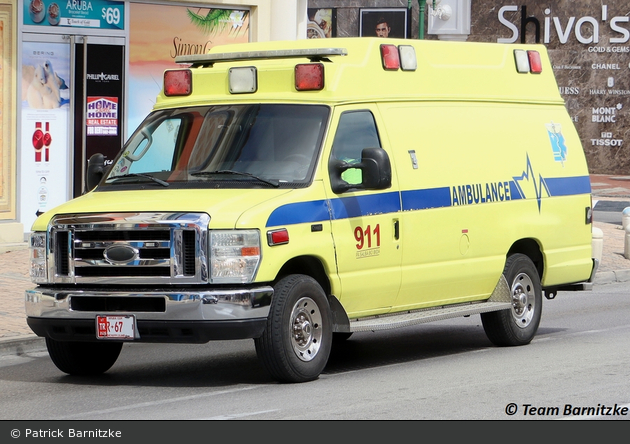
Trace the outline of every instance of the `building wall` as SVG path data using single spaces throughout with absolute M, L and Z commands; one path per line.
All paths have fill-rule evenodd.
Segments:
M 21 225 L 15 221 L 16 215 L 16 168 L 17 162 L 15 109 L 16 111 L 16 72 L 15 68 L 17 51 L 17 2 L 13 0 L 0 0 L 0 50 L 1 54 L 0 75 L 0 83 L 2 88 L 0 98 L 0 243 L 13 242 L 21 242 L 23 238 Z
M 22 48 L 22 33 L 41 33 L 61 36 L 66 33 L 84 35 L 92 35 L 90 29 L 74 29 L 70 32 L 52 27 L 34 29 L 34 26 L 27 27 L 22 24 L 21 11 L 32 0 L 0 0 L 0 49 L 2 53 L 2 64 L 0 68 L 0 81 L 2 88 L 0 99 L 0 244 L 22 242 L 34 216 L 25 208 L 24 201 L 31 196 L 30 190 L 24 189 L 24 169 L 21 160 L 21 155 L 27 156 L 32 150 L 31 142 L 19 129 L 22 98 L 19 94 L 23 87 L 21 76 L 22 70 L 18 65 Z M 249 9 L 249 41 L 292 40 L 306 37 L 306 10 L 307 0 L 194 0 L 185 2 L 165 0 L 148 0 L 143 4 L 170 4 L 192 6 L 198 4 L 200 8 Z M 73 160 L 72 147 L 67 147 L 66 157 Z M 107 35 L 106 32 L 96 30 L 96 35 Z M 123 4 L 130 5 L 132 1 L 124 0 Z
M 587 0 L 472 0 L 470 7 L 470 33 L 463 38 L 468 41 L 508 43 L 512 41 L 544 44 L 548 49 L 560 91 L 581 138 L 591 174 L 630 175 L 630 3 L 626 0 L 605 0 L 598 2 Z M 420 17 L 418 0 L 375 0 L 367 1 L 345 0 L 309 0 L 308 8 L 333 8 L 336 16 L 336 36 L 359 36 L 359 13 L 362 8 L 397 8 L 411 6 L 411 38 L 418 38 Z M 426 39 L 442 38 L 428 32 L 432 1 L 427 0 L 423 20 Z M 441 0 L 436 4 L 457 3 L 459 0 Z

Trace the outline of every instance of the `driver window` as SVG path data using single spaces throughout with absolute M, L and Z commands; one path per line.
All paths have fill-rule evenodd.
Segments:
M 346 112 L 341 115 L 333 143 L 332 154 L 334 158 L 351 164 L 360 162 L 362 150 L 365 148 L 381 147 L 375 122 L 372 113 L 366 110 L 361 111 L 356 111 Z M 360 184 L 362 181 L 362 174 L 360 169 L 355 168 L 351 168 L 342 173 L 341 178 L 351 184 Z

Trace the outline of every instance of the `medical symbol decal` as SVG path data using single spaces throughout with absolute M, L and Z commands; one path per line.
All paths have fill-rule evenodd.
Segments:
M 567 158 L 567 149 L 562 131 L 561 125 L 556 123 L 550 122 L 552 123 L 545 124 L 551 144 L 554 156 L 554 161 L 561 162 L 563 166 Z

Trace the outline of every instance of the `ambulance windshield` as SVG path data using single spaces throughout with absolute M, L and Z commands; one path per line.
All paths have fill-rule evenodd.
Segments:
M 195 107 L 156 111 L 149 115 L 132 136 L 116 159 L 101 187 L 119 186 L 132 187 L 151 185 L 160 186 L 244 188 L 248 187 L 301 187 L 310 183 L 330 112 L 329 107 L 316 105 L 274 104 L 241 104 Z

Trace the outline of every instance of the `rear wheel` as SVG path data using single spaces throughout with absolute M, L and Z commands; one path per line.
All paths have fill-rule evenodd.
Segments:
M 120 353 L 123 344 L 119 342 L 72 342 L 56 341 L 46 337 L 46 344 L 50 357 L 55 365 L 62 371 L 71 375 L 94 375 L 103 373 L 110 369 L 116 361 Z
M 499 346 L 513 346 L 529 344 L 536 333 L 540 322 L 542 309 L 542 290 L 539 276 L 535 266 L 529 257 L 522 254 L 515 254 L 508 258 L 503 273 L 508 283 L 512 300 L 512 309 L 481 314 L 482 323 L 486 334 L 492 343 Z
M 332 330 L 331 313 L 327 298 L 321 287 L 313 278 L 303 275 L 289 275 L 278 282 L 274 288 L 274 295 L 266 328 L 261 337 L 254 340 L 258 357 L 273 378 L 281 382 L 304 382 L 316 379 L 326 366 L 330 354 L 332 339 Z

